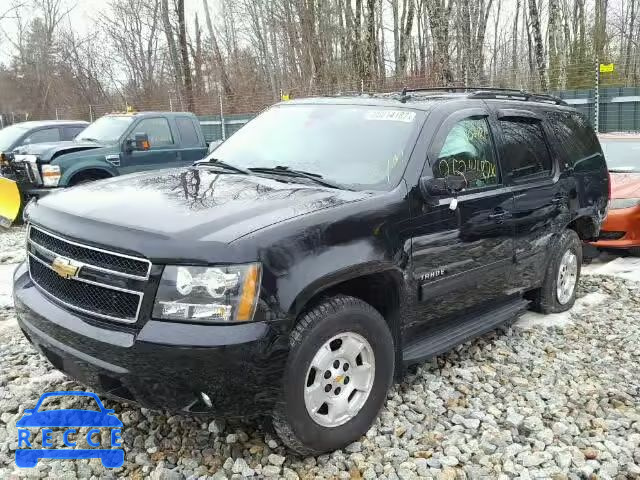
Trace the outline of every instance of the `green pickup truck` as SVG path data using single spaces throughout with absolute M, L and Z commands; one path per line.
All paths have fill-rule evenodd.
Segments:
M 43 196 L 54 189 L 140 171 L 189 165 L 207 155 L 207 146 L 203 132 L 195 115 L 181 112 L 142 112 L 136 113 L 109 114 L 92 123 L 72 141 L 26 145 L 17 149 L 8 156 L 8 163 L 4 166 L 2 175 L 16 181 L 24 202 L 30 198 Z

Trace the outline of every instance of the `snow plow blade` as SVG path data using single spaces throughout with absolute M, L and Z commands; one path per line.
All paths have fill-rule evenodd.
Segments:
M 0 176 L 0 227 L 9 228 L 17 218 L 19 214 L 21 205 L 21 196 L 17 185 L 15 181 Z

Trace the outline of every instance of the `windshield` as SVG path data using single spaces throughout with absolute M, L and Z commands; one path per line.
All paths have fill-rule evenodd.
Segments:
M 11 150 L 14 144 L 21 136 L 27 132 L 26 128 L 19 125 L 12 125 L 0 130 L 0 152 L 7 152 Z
M 106 144 L 116 143 L 121 137 L 133 121 L 133 117 L 129 116 L 104 116 L 97 120 L 80 133 L 75 139 L 75 141 L 93 141 Z
M 386 190 L 395 187 L 403 174 L 411 144 L 410 140 L 415 136 L 424 113 L 408 109 L 346 105 L 279 105 L 268 110 L 257 117 L 224 142 L 210 156 L 240 168 L 273 168 L 277 166 L 320 175 L 325 179 L 352 188 Z
M 619 170 L 633 172 L 640 172 L 640 139 L 605 139 L 601 138 L 600 141 L 605 157 L 607 163 L 608 169 L 614 171 Z

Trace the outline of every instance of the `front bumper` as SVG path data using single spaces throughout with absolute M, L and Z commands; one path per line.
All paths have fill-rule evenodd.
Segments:
M 601 239 L 592 244 L 598 248 L 616 248 L 625 249 L 640 246 L 640 207 L 632 207 L 623 209 L 609 210 L 606 218 L 601 228 L 601 236 L 605 235 L 609 232 L 618 232 L 622 234 L 619 238 L 613 239 Z
M 286 336 L 269 323 L 261 322 L 224 326 L 181 324 L 150 320 L 138 331 L 117 326 L 106 328 L 76 313 L 63 308 L 43 295 L 31 281 L 24 263 L 14 273 L 14 298 L 19 324 L 29 341 L 58 369 L 98 392 L 127 401 L 134 402 L 151 409 L 239 417 L 269 413 L 280 396 L 282 388 L 282 374 L 288 354 L 288 342 Z M 203 400 L 202 392 L 211 400 L 211 407 Z

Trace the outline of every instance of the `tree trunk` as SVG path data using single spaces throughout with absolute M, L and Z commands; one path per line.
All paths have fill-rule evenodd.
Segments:
M 595 12 L 594 35 L 594 49 L 596 57 L 600 61 L 605 61 L 605 49 L 607 40 L 606 35 L 607 8 L 608 4 L 608 0 L 595 0 Z
M 561 64 L 560 58 L 559 43 L 558 39 L 561 31 L 560 29 L 558 0 L 549 0 L 548 46 L 549 58 L 549 85 L 552 90 L 559 89 L 560 68 Z
M 207 27 L 209 34 L 213 51 L 213 54 L 219 77 L 219 82 L 223 92 L 226 95 L 232 95 L 233 93 L 230 80 L 227 71 L 226 66 L 221 53 L 213 26 L 207 2 L 207 0 L 203 0 L 203 5 Z
M 195 110 L 190 62 L 187 44 L 187 40 L 184 5 L 184 0 L 177 0 L 178 27 L 179 29 L 178 34 L 182 63 L 182 69 L 184 84 L 185 95 L 189 111 L 193 112 Z
M 631 58 L 634 35 L 635 22 L 636 18 L 636 0 L 630 0 L 630 4 L 629 9 L 630 9 L 629 22 L 627 36 L 626 51 L 624 61 L 624 68 L 625 76 L 629 80 L 630 72 Z
M 399 54 L 396 70 L 401 75 L 405 75 L 408 55 L 409 46 L 411 41 L 411 36 L 415 12 L 415 0 L 404 0 L 400 37 Z
M 547 90 L 546 69 L 544 54 L 544 49 L 541 32 L 540 21 L 536 0 L 529 0 L 529 12 L 535 45 L 535 55 L 540 83 L 540 87 L 543 92 Z
M 173 27 L 170 21 L 168 0 L 162 0 L 162 20 L 166 38 L 169 49 L 169 55 L 174 75 L 177 93 L 182 97 L 183 90 L 183 86 L 180 61 L 178 56 L 177 49 L 173 32 Z

